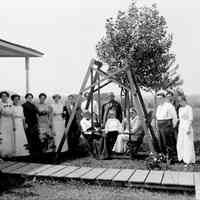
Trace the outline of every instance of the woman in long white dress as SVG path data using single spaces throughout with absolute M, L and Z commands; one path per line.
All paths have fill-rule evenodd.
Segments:
M 27 148 L 28 143 L 27 140 L 25 133 L 25 125 L 23 109 L 21 105 L 20 104 L 20 96 L 18 95 L 12 95 L 11 98 L 13 102 L 13 113 L 15 128 L 15 156 L 25 156 L 29 155 L 29 152 Z
M 64 106 L 65 105 L 60 102 L 61 96 L 59 95 L 54 95 L 53 98 L 54 102 L 55 103 L 51 104 L 52 110 L 52 129 L 54 134 L 56 135 L 54 137 L 56 149 L 56 152 L 63 136 L 65 128 L 65 121 L 63 117 Z M 68 150 L 68 144 L 67 139 L 66 139 L 64 144 L 62 148 L 62 152 Z
M 178 130 L 177 147 L 178 160 L 181 161 L 182 161 L 186 164 L 195 163 L 195 157 L 194 144 L 193 127 L 192 129 L 193 113 L 192 108 L 191 106 L 187 104 L 186 98 L 183 96 L 181 96 L 180 99 L 180 103 L 181 107 L 179 109 L 179 119 L 180 121 Z
M 15 149 L 15 141 L 14 132 L 15 128 L 14 126 L 13 111 L 13 107 L 12 103 L 9 102 L 9 93 L 5 91 L 0 93 L 1 102 L 0 105 L 0 140 L 0 156 L 3 157 L 11 157 L 14 155 Z

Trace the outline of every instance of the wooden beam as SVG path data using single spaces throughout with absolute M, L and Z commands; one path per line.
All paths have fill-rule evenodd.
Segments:
M 99 91 L 99 90 L 103 88 L 109 84 L 113 82 L 114 81 L 109 81 L 99 86 L 99 88 L 94 89 L 94 93 Z
M 81 88 L 78 94 L 78 97 L 76 101 L 75 105 L 72 110 L 72 114 L 71 114 L 63 135 L 63 136 L 60 143 L 58 147 L 58 149 L 56 153 L 56 162 L 58 159 L 58 157 L 61 151 L 64 144 L 65 140 L 68 135 L 71 125 L 76 113 L 76 111 L 80 102 L 82 95 L 83 92 L 89 78 L 91 69 L 94 64 L 95 59 L 92 59 L 87 70 L 87 72 L 81 86 Z
M 127 90 L 130 90 L 130 88 L 129 88 L 123 84 L 121 83 L 117 80 L 109 76 L 110 75 L 102 70 L 98 69 L 93 69 L 95 70 L 102 76 L 105 78 L 108 77 L 106 78 L 117 84 L 121 87 Z
M 109 75 L 101 80 L 100 79 L 100 83 L 112 77 L 121 72 L 126 70 L 128 67 L 125 67 L 115 72 L 108 74 Z M 97 82 L 85 88 L 81 91 L 82 93 L 95 86 L 99 84 Z M 94 68 L 93 68 L 95 70 L 99 70 Z
M 145 132 L 145 134 L 149 136 L 149 134 L 148 127 L 146 123 L 146 119 L 144 115 L 143 108 L 142 110 L 140 99 L 139 101 L 138 96 L 135 84 L 133 80 L 132 75 L 130 70 L 131 69 L 127 70 L 127 74 L 131 90 L 131 93 L 134 99 L 135 100 L 137 113 L 138 113 L 143 123 L 143 127 Z M 152 141 L 150 141 L 150 137 L 148 137 L 148 144 L 151 152 L 154 153 L 156 152 L 153 145 L 152 146 Z
M 147 127 L 148 127 L 150 132 L 151 138 L 149 138 L 149 141 L 152 137 L 152 143 L 156 152 L 160 152 L 160 147 L 157 137 L 155 136 L 154 129 L 152 127 L 151 123 L 148 118 L 148 114 L 146 109 L 144 101 L 141 94 L 140 89 L 137 83 L 137 81 L 135 75 L 131 73 L 131 70 L 130 73 L 133 76 L 132 77 L 132 79 L 135 86 L 137 96 L 140 102 L 140 104 L 142 108 L 146 122 Z

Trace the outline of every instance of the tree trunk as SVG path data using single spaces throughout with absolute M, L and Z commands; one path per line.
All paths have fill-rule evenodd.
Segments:
M 157 90 L 155 90 L 154 95 L 154 103 L 153 101 L 154 105 L 153 103 L 154 108 L 153 112 L 154 110 L 153 116 L 154 122 L 154 126 L 157 130 L 156 123 L 156 116 L 157 102 Z

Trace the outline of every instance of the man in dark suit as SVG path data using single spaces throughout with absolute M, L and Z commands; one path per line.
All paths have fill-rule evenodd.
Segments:
M 116 118 L 121 122 L 122 122 L 122 108 L 120 103 L 115 100 L 114 92 L 113 94 L 112 91 L 109 95 L 108 100 L 108 102 L 103 105 L 102 108 L 102 119 L 103 125 L 104 127 L 107 120 L 107 117 L 110 110 L 115 110 L 116 114 Z

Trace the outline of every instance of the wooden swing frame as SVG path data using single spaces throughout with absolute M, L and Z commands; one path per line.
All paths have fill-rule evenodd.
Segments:
M 93 114 L 93 95 L 96 91 L 98 94 L 98 101 L 99 117 L 99 121 L 101 125 L 101 111 L 100 90 L 107 85 L 111 83 L 115 83 L 126 91 L 126 98 L 130 103 L 129 96 L 129 92 L 131 95 L 131 99 L 133 99 L 136 106 L 136 110 L 139 116 L 142 121 L 145 133 L 148 137 L 148 143 L 151 153 L 155 153 L 159 152 L 160 148 L 158 142 L 151 124 L 148 119 L 148 115 L 141 93 L 134 74 L 131 71 L 130 67 L 126 66 L 112 73 L 108 73 L 102 70 L 102 63 L 94 59 L 92 59 L 87 70 L 86 74 L 84 78 L 73 109 L 66 127 L 62 138 L 57 150 L 56 155 L 56 162 L 58 159 L 65 141 L 68 136 L 69 131 L 73 120 L 76 114 L 76 111 L 81 101 L 83 93 L 89 90 L 89 94 L 87 98 L 86 108 L 87 110 L 91 102 L 91 111 Z M 124 71 L 127 75 L 130 87 L 128 87 L 119 81 L 114 76 Z M 130 130 L 130 114 L 128 111 L 128 116 L 129 132 Z M 90 86 L 86 86 L 90 78 Z M 106 84 L 102 82 L 107 81 Z M 93 119 L 92 121 L 92 127 L 93 125 Z

